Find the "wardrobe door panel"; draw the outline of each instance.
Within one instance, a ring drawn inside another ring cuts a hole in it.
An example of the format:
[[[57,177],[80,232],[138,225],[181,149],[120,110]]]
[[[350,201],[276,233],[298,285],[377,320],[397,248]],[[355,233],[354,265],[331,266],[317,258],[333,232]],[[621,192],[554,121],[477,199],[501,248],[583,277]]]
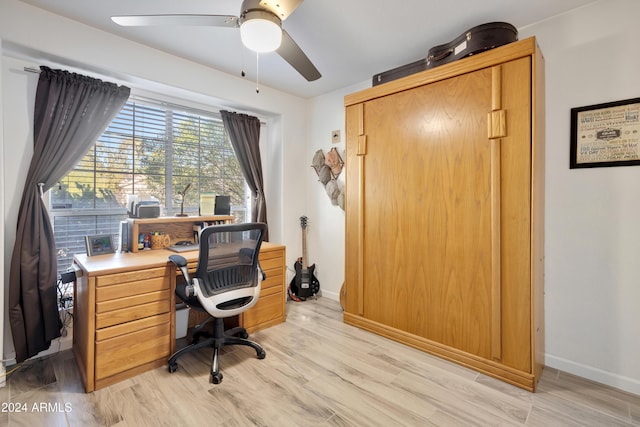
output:
[[[367,140],[364,161],[364,269],[364,317],[482,357],[491,357],[491,144],[487,134],[487,114],[491,109],[492,77],[490,68],[366,102],[364,106],[364,131]]]
[[[502,141],[502,226],[502,281],[501,292],[503,352],[500,361],[505,364],[527,372],[531,372],[531,324],[532,320],[531,303],[532,298],[531,269],[531,74],[531,61],[528,57],[502,64],[502,100],[503,108],[507,113],[507,124],[508,134]]]

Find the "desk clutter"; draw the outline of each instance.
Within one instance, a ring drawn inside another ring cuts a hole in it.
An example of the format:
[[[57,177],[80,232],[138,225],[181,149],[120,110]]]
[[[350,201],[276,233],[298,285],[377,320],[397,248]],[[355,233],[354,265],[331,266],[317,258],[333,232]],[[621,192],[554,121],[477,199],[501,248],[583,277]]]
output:
[[[200,229],[212,225],[233,223],[234,217],[230,215],[208,215],[206,216],[166,217],[150,218],[128,218],[121,227],[120,240],[120,246],[122,252],[136,252],[147,250],[169,249],[179,252],[195,249],[181,247],[189,243],[197,246]],[[182,245],[176,245],[179,241]]]
[[[155,231],[143,233],[139,233],[138,238],[138,250],[150,249],[154,250],[161,249],[168,249],[175,252],[182,252],[196,250],[199,248],[199,239],[201,231],[208,226],[219,224],[221,221],[204,221],[193,223],[192,227],[193,233],[193,238],[188,240],[180,240],[176,241],[172,240],[171,236],[161,231]]]
[[[138,250],[149,249],[164,249],[171,246],[171,236],[162,232],[157,231],[149,233],[140,233],[138,237]]]
[[[154,197],[151,197],[145,200],[139,200],[138,195],[127,195],[127,207],[129,216],[133,218],[156,218],[160,216],[160,203],[158,199]]]

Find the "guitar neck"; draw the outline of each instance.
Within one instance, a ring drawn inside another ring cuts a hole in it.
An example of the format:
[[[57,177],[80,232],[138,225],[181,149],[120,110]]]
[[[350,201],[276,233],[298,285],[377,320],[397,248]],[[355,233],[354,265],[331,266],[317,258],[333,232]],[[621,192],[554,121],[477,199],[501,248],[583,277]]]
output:
[[[306,228],[302,228],[302,269],[304,270],[308,269],[307,252],[307,247],[306,236],[307,232]]]

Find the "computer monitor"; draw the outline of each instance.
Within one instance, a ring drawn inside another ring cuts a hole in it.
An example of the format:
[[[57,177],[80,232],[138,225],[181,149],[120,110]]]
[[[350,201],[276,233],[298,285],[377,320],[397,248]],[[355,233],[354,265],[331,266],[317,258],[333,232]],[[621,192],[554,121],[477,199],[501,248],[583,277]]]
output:
[[[230,215],[230,196],[215,196],[215,202],[214,215]]]

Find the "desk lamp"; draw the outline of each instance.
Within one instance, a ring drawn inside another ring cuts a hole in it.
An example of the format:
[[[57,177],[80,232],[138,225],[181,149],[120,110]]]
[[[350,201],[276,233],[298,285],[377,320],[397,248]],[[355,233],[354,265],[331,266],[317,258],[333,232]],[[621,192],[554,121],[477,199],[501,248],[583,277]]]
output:
[[[188,215],[184,213],[184,201],[185,195],[187,191],[190,188],[191,184],[190,182],[181,192],[178,192],[178,195],[181,197],[180,202],[180,213],[175,215],[178,217],[184,217],[188,216]]]

